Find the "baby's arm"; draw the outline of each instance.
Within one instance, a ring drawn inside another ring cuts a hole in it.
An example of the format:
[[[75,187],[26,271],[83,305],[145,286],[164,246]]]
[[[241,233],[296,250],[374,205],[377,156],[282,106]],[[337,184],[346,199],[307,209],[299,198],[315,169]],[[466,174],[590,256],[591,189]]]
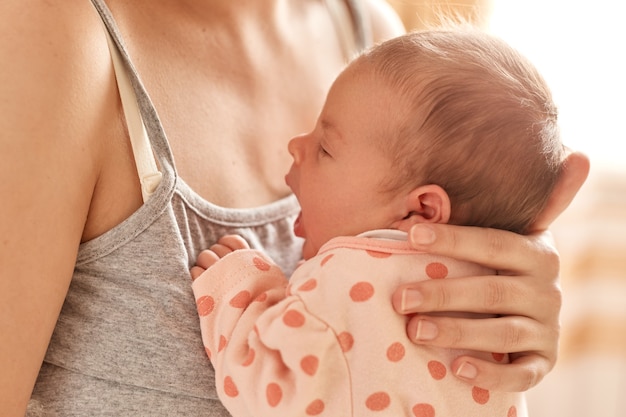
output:
[[[348,395],[337,395],[337,391],[344,392],[349,385],[349,377],[341,344],[335,333],[327,324],[311,314],[298,297],[288,294],[287,279],[277,266],[261,253],[253,250],[237,251],[225,250],[232,255],[216,263],[197,278],[192,285],[198,308],[203,343],[215,370],[216,387],[222,401],[232,415],[236,417],[317,414],[323,410],[331,415],[348,415],[352,398]]]
[[[219,239],[217,243],[213,245],[208,249],[201,251],[196,260],[196,265],[192,267],[191,272],[192,277],[194,280],[199,276],[207,269],[215,264],[219,259],[236,250],[246,249],[250,249],[249,244],[240,235],[226,235]]]

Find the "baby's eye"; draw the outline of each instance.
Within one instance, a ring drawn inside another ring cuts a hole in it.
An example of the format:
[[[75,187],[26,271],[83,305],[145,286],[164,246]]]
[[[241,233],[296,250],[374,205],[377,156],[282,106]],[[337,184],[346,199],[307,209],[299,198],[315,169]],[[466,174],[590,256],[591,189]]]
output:
[[[319,147],[318,151],[321,156],[330,156],[330,155],[326,149],[320,144]]]

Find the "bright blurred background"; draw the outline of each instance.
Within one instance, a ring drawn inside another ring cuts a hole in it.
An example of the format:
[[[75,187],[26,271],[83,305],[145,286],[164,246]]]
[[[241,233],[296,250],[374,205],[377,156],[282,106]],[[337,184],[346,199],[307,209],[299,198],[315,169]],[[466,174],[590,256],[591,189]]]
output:
[[[400,14],[408,30],[436,24],[439,15],[458,15],[470,20],[508,41],[533,61],[551,86],[559,111],[563,140],[570,147],[584,152],[592,159],[590,176],[573,203],[552,228],[562,258],[561,279],[564,295],[562,315],[562,334],[559,360],[554,370],[535,388],[528,392],[530,417],[626,417],[626,120],[626,25],[623,21],[624,2],[614,0],[597,0],[593,2],[576,0],[388,0]]]

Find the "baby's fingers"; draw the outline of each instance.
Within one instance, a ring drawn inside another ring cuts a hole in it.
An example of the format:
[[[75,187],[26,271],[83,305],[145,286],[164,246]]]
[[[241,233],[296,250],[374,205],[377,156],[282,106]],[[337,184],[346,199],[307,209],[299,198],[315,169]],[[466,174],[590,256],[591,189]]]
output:
[[[232,251],[243,249],[250,249],[249,245],[245,239],[238,235],[226,235],[219,239],[218,244],[222,245],[228,248]]]
[[[195,268],[196,270],[200,269],[205,270],[207,269],[217,262],[221,257],[212,250],[203,250],[198,256],[196,260],[196,265],[192,268],[192,272]],[[200,271],[201,274],[204,271]]]
[[[198,266],[196,265],[191,268],[190,272],[192,280],[192,281],[197,279],[202,273],[206,271],[206,269]]]

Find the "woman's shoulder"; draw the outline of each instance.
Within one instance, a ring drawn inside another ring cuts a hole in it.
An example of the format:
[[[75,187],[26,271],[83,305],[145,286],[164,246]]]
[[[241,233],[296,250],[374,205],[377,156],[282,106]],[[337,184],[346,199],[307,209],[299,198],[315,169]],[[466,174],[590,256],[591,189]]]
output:
[[[37,120],[53,137],[59,130],[60,136],[70,139],[75,127],[89,123],[90,117],[97,117],[98,104],[104,101],[114,82],[104,28],[93,5],[87,0],[66,0],[59,2],[40,0],[9,0],[0,7],[0,54],[3,64],[1,93],[4,99],[0,102],[4,122],[12,124],[19,134],[20,129]],[[76,129],[77,137],[88,138],[80,129]],[[37,135],[24,135],[32,138]]]
[[[0,16],[1,28],[3,35],[0,39],[0,44],[5,48],[13,46],[12,53],[27,56],[35,52],[39,52],[33,59],[48,60],[49,65],[55,63],[48,59],[52,56],[60,59],[72,53],[85,52],[85,46],[90,45],[100,37],[104,40],[102,29],[102,24],[95,8],[89,0],[66,0],[59,2],[44,0],[8,0],[2,2]]]
[[[128,159],[128,143],[122,118],[118,92],[104,26],[97,11],[89,0],[6,0],[0,7],[0,56],[3,62],[0,74],[0,131],[8,147],[0,156],[0,162],[13,172],[12,188],[19,189],[37,188],[41,178],[48,178],[47,189],[51,192],[49,204],[66,204],[71,201],[80,212],[75,212],[74,219],[83,222],[94,218],[93,208],[99,205],[96,193],[103,188],[112,189],[123,185],[132,192],[135,185],[133,174],[132,154]],[[114,224],[134,210],[137,204],[133,201],[134,207],[125,208],[108,222]]]

